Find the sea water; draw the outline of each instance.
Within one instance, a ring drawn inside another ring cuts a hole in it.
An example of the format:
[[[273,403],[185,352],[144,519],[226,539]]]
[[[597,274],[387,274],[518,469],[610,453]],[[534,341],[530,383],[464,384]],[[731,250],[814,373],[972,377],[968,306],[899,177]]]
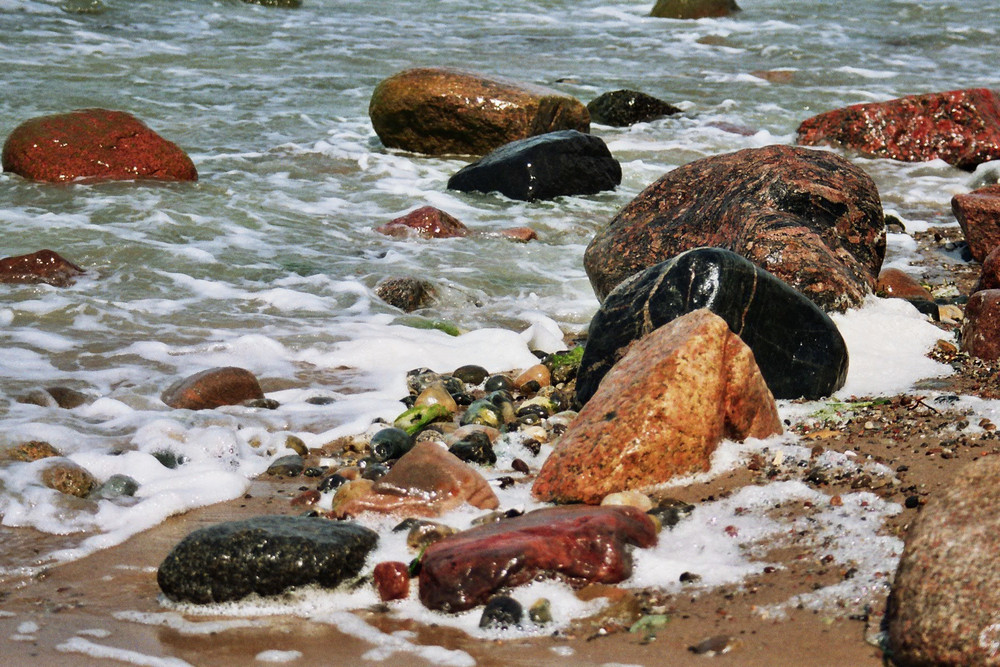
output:
[[[44,439],[101,479],[126,473],[141,483],[134,504],[68,500],[38,484],[39,464],[19,464],[0,469],[2,525],[80,537],[35,559],[7,553],[0,572],[21,575],[110,546],[187,509],[240,496],[294,433],[312,447],[365,429],[377,418],[393,419],[402,409],[405,371],[421,366],[444,372],[471,362],[499,372],[534,364],[533,350],[554,351],[585,329],[598,304],[581,265],[586,243],[640,190],[673,167],[718,153],[793,141],[796,126],[808,116],[849,104],[966,87],[1000,87],[1000,44],[993,0],[855,3],[742,0],[743,11],[728,18],[681,21],[648,18],[652,2],[551,1],[507,2],[305,0],[301,9],[282,10],[227,0],[0,0],[1,138],[29,118],[93,106],[129,111],[188,152],[199,170],[198,183],[37,184],[0,172],[0,257],[52,248],[88,271],[71,287],[0,285],[0,446]],[[676,104],[683,113],[627,128],[592,126],[623,166],[623,182],[614,192],[531,203],[446,190],[446,181],[469,159],[424,157],[382,147],[366,113],[376,83],[414,65],[459,67],[554,87],[587,102],[603,92],[630,87]],[[922,355],[942,334],[906,305],[872,299],[863,309],[836,318],[850,346],[851,370],[843,396],[902,392],[919,379],[949,372]],[[997,164],[965,173],[938,161],[914,165],[851,156],[877,183],[885,208],[902,220],[907,232],[890,234],[887,265],[909,268],[915,256],[914,232],[954,224],[949,198],[996,177]],[[249,368],[281,405],[273,411],[233,407],[202,413],[167,409],[158,396],[176,379],[223,364]],[[401,240],[379,235],[372,228],[425,204],[440,207],[480,233],[528,225],[540,239],[523,245],[485,235],[443,240]],[[434,304],[408,316],[380,301],[372,291],[379,279],[400,274],[428,280],[437,290]],[[67,385],[88,394],[92,402],[71,411],[25,404],[16,399],[35,388]],[[736,552],[716,569],[718,582],[744,576],[749,561]],[[702,510],[703,545],[714,540],[718,506]],[[171,471],[152,455],[166,448],[183,455],[189,463]],[[883,569],[900,545],[872,545]],[[947,264],[962,260],[942,254],[942,267],[928,276],[945,282]],[[653,552],[660,564],[697,556]],[[431,328],[441,320],[460,330],[459,337]],[[782,417],[795,418],[802,409],[782,404]],[[815,491],[791,487],[785,492],[805,499]],[[768,534],[762,516],[750,533]]]

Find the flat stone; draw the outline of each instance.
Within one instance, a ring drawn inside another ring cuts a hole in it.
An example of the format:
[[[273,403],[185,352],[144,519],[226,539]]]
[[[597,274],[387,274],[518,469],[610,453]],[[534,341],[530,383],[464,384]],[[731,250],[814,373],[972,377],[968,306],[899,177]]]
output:
[[[217,367],[200,372],[174,383],[161,396],[161,400],[170,407],[177,409],[189,409],[194,410],[211,409],[226,405],[237,405],[245,401],[264,398],[263,392],[256,377],[248,370],[236,367]]]
[[[977,261],[984,262],[987,256],[1000,245],[1000,183],[984,187],[965,194],[955,195],[951,201],[952,210],[962,230],[973,258]]]
[[[915,299],[922,300],[933,300],[933,295],[914,278],[902,270],[894,268],[885,268],[880,272],[875,292],[880,296],[891,298],[899,298],[909,300]]]
[[[0,259],[0,283],[21,284],[33,284],[42,283],[60,287],[72,285],[77,277],[86,273],[83,269],[67,260],[54,251],[48,250],[41,250],[30,254]]]

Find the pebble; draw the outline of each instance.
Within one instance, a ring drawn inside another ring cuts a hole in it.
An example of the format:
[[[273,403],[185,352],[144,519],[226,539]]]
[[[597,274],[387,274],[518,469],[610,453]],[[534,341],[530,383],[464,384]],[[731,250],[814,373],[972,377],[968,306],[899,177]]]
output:
[[[490,599],[485,606],[479,625],[480,628],[505,629],[518,626],[523,616],[523,608],[519,602],[507,596],[498,595]]]
[[[5,458],[15,461],[30,462],[46,458],[62,456],[60,452],[48,442],[40,441],[28,441],[16,445],[7,451]]]
[[[49,459],[50,463],[41,471],[41,478],[44,485],[61,493],[82,498],[86,498],[97,485],[97,480],[83,467],[68,459],[54,457]]]
[[[510,391],[514,389],[514,385],[511,379],[504,375],[500,374],[490,376],[485,382],[484,387],[485,391],[489,392],[498,391]]]
[[[529,607],[528,615],[530,620],[537,625],[543,625],[553,621],[553,617],[551,611],[551,602],[546,598],[540,598]]]
[[[121,474],[115,474],[102,484],[91,492],[90,497],[96,500],[105,499],[111,499],[123,497],[133,497],[139,488],[138,482],[133,478],[127,475]]]
[[[480,399],[475,401],[467,408],[460,421],[461,426],[476,424],[487,426],[498,429],[502,424],[502,415],[501,410],[488,399]]]
[[[384,602],[400,599],[404,599],[409,596],[410,577],[409,566],[405,563],[394,561],[388,561],[377,564],[373,571],[373,581],[380,598]]]
[[[419,552],[432,544],[458,532],[457,529],[439,523],[428,521],[417,521],[409,530],[407,537],[407,547],[413,551]]]
[[[549,386],[551,382],[551,375],[548,367],[543,364],[537,364],[525,370],[514,379],[513,384],[516,389],[523,389],[529,382],[534,382],[536,387],[535,392],[540,388]]]
[[[301,475],[305,467],[304,460],[299,453],[280,457],[270,464],[266,472],[267,475],[274,476],[295,477]]]
[[[304,441],[300,438],[294,435],[288,435],[285,440],[285,447],[292,450],[297,454],[304,457],[308,455],[308,449]]]
[[[452,375],[456,378],[467,384],[474,385],[481,385],[489,376],[489,372],[484,367],[476,365],[465,365],[455,370]]]
[[[731,651],[736,645],[736,638],[726,635],[717,635],[706,639],[693,646],[688,647],[690,652],[699,655],[712,656],[725,654]]]
[[[463,461],[483,465],[495,465],[497,457],[488,436],[480,432],[475,432],[450,447],[448,451]]]
[[[372,436],[370,447],[374,457],[381,462],[399,458],[411,449],[415,443],[414,438],[402,428],[391,427],[379,431]]]
[[[649,512],[653,507],[653,502],[649,497],[640,492],[631,490],[608,494],[601,501],[601,506],[630,506],[635,507],[645,512]]]
[[[414,404],[415,407],[420,406],[440,405],[447,410],[450,414],[454,414],[458,412],[458,404],[445,387],[444,382],[438,381],[427,386],[417,397]]]

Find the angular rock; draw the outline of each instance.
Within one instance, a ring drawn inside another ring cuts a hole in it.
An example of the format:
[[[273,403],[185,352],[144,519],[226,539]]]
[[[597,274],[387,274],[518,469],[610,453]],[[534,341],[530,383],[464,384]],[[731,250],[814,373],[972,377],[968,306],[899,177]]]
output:
[[[379,233],[395,237],[401,237],[418,236],[424,238],[442,238],[465,237],[470,234],[470,230],[462,223],[452,216],[432,206],[424,206],[376,228]]]
[[[409,596],[410,578],[409,570],[406,563],[390,561],[377,564],[373,571],[373,581],[380,598],[384,602],[400,599],[404,599]]]
[[[607,494],[630,490],[642,491],[676,476],[709,470],[711,455],[722,439],[762,438],[783,432],[774,401],[754,360],[753,353],[720,317],[703,308],[677,318],[633,344],[623,358],[606,374],[600,386],[558,442],[536,477],[531,493],[541,501],[599,503]]]
[[[544,133],[566,129],[589,132],[589,115],[585,106],[575,98],[546,87],[523,83],[500,77],[486,77],[476,73],[448,68],[417,68],[401,72],[379,83],[372,95],[369,112],[375,132],[386,147],[434,155],[447,154],[483,155],[509,142]]]
[[[163,138],[129,113],[102,109],[84,109],[67,113],[35,118],[20,125],[9,135],[3,147],[2,158],[3,169],[32,180],[50,182],[152,179],[175,181],[197,181],[196,168],[186,153],[175,144]]]
[[[434,297],[434,288],[429,282],[411,277],[391,277],[381,280],[375,287],[375,294],[388,304],[408,313],[426,306]]]
[[[59,287],[63,287],[73,284],[76,277],[85,274],[84,270],[62,257],[54,251],[44,249],[30,254],[0,259],[0,283],[11,283],[30,284],[43,283]]]
[[[995,249],[1000,246],[1000,184],[994,184],[963,194],[955,195],[951,201],[952,210],[961,227],[973,258],[981,263]]]
[[[421,562],[419,581],[419,596],[424,605],[431,609],[458,612],[486,603],[498,589],[519,586],[540,577],[557,577],[575,585],[591,583],[617,583],[630,577],[632,563],[628,545],[646,548],[656,544],[656,526],[647,515],[633,507],[593,507],[576,506],[540,509],[517,517],[479,526],[442,540],[428,547]]]
[[[173,548],[158,569],[157,582],[168,599],[204,604],[237,600],[250,594],[275,595],[293,587],[314,584],[331,589],[361,571],[368,553],[377,545],[378,535],[374,531],[351,522],[333,522],[325,519],[271,515],[213,525],[193,531]]]
[[[996,616],[1000,605],[1000,570],[996,566],[996,557],[1000,544],[1000,515],[996,511],[1000,498],[1000,458],[986,456],[968,465],[944,488],[933,497],[917,516],[908,534],[889,598],[887,613],[889,645],[893,664],[905,667],[928,665],[1000,665],[1000,619]]]
[[[69,459],[60,457],[53,457],[48,459],[41,473],[41,478],[44,485],[61,493],[83,498],[99,485],[95,477],[87,470]]]
[[[449,179],[447,188],[467,192],[499,192],[510,198],[525,201],[544,200],[566,195],[587,195],[613,189],[620,184],[622,175],[620,164],[614,159],[603,140],[598,137],[573,130],[564,130],[518,140],[500,147],[478,161],[463,168]]]
[[[722,247],[742,255],[801,292],[826,311],[857,307],[872,290],[885,253],[885,226],[880,199],[874,182],[863,171],[833,153],[796,147],[775,145],[700,159],[667,173],[626,205],[606,227],[597,233],[585,252],[584,264],[594,290],[600,300],[628,276],[689,249],[704,246]]]
[[[651,16],[661,18],[692,19],[723,17],[741,11],[735,0],[657,0],[651,12]]]
[[[889,298],[898,298],[910,300],[914,299],[923,300],[933,300],[933,295],[914,278],[902,270],[894,268],[885,268],[879,273],[876,289],[877,295]]]
[[[605,93],[588,103],[587,107],[591,117],[591,121],[611,126],[622,127],[655,120],[662,117],[679,113],[681,109],[657,98],[638,91],[623,89]]]
[[[236,405],[248,400],[264,398],[262,390],[255,376],[248,370],[236,367],[217,367],[200,372],[174,383],[161,396],[161,400],[170,407],[177,409],[189,409],[194,410],[211,409],[226,405]]]
[[[489,484],[479,473],[437,444],[430,441],[421,441],[399,459],[387,474],[375,482],[371,488],[361,495],[342,503],[336,498],[332,514],[338,518],[356,515],[365,511],[384,513],[406,514],[410,516],[437,516],[466,502],[480,509],[494,509],[499,506],[499,501]]]
[[[961,333],[961,349],[971,356],[987,360],[1000,359],[1000,289],[987,289],[975,292],[969,299],[966,305]]]
[[[987,255],[983,262],[980,275],[972,290],[973,293],[981,290],[994,289],[1000,288],[1000,245]]]
[[[616,287],[606,298],[592,319],[576,383],[577,397],[582,405],[591,399],[605,374],[625,353],[630,344],[685,313],[705,307],[720,316],[751,350],[762,375],[775,398],[788,399],[804,397],[811,400],[830,395],[845,383],[848,366],[847,347],[835,324],[820,308],[792,288],[741,256],[720,248],[696,248],[634,275]]]
[[[852,149],[868,156],[912,162],[940,159],[961,169],[973,170],[978,164],[1000,158],[1000,96],[992,90],[981,88],[909,96],[878,103],[864,103],[826,112],[808,119],[799,126],[797,142],[803,145],[828,145]]]

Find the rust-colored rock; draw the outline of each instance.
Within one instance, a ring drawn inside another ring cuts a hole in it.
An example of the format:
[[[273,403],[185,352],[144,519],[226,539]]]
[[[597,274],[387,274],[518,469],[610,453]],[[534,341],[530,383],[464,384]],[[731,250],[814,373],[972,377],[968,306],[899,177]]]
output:
[[[510,240],[523,243],[538,239],[538,235],[536,231],[528,227],[522,227],[517,227],[502,229],[498,232],[499,235]]]
[[[885,252],[885,224],[877,188],[868,174],[831,152],[777,145],[700,159],[667,173],[626,205],[606,227],[597,233],[585,252],[584,265],[599,300],[627,277],[697,246],[722,247],[746,258],[798,290],[826,311],[859,306],[874,286]]]
[[[651,11],[651,17],[681,19],[693,19],[725,17],[737,12],[741,11],[735,0],[658,0]]]
[[[5,141],[2,154],[3,169],[32,180],[49,182],[151,179],[178,181],[197,181],[196,168],[186,153],[175,144],[165,139],[129,113],[102,109],[84,109],[67,113],[35,118],[18,126]]]
[[[979,278],[972,290],[973,293],[981,290],[996,289],[1000,288],[1000,246],[999,246],[989,253],[983,261]]]
[[[388,561],[377,564],[373,570],[372,579],[380,598],[384,602],[400,599],[404,599],[409,596],[410,576],[407,564],[402,562],[394,561]]]
[[[211,409],[226,405],[237,405],[248,400],[264,398],[263,392],[256,377],[248,370],[235,367],[217,367],[200,372],[174,383],[161,396],[161,400],[171,408],[196,410]]]
[[[61,493],[84,498],[99,485],[95,477],[88,471],[68,458],[51,457],[41,472],[41,478],[44,485]]]
[[[27,441],[13,446],[9,450],[5,451],[2,458],[14,461],[26,462],[30,462],[46,458],[63,456],[56,448],[49,443],[44,441]]]
[[[885,268],[880,272],[876,288],[876,293],[881,296],[889,298],[898,298],[910,300],[933,300],[933,295],[914,278],[902,270],[894,268]]]
[[[992,90],[980,88],[909,96],[878,103],[864,103],[826,112],[808,119],[799,126],[797,143],[804,145],[828,145],[848,148],[869,156],[912,162],[919,162],[940,159],[962,169],[974,169],[978,164],[1000,158],[1000,96]]]
[[[568,129],[589,132],[590,118],[586,108],[578,99],[546,87],[523,83],[500,77],[486,77],[476,73],[448,68],[417,68],[401,72],[379,83],[370,100],[369,113],[375,131],[385,146],[426,154],[458,154],[483,155],[509,142],[544,133]]]
[[[43,283],[59,287],[71,285],[77,276],[83,275],[86,271],[70,262],[52,250],[43,249],[30,254],[0,259],[0,283],[11,283],[30,284]]]
[[[973,258],[981,263],[995,249],[1000,246],[1000,184],[994,184],[963,194],[955,195],[951,201],[952,210],[963,231]]]
[[[496,509],[499,505],[499,500],[487,482],[478,472],[436,443],[429,441],[421,441],[399,459],[387,474],[375,482],[368,492],[341,503],[337,497],[332,514],[339,519],[367,511],[391,514],[405,513],[409,516],[437,516],[466,502],[480,509]]]
[[[418,236],[424,238],[442,238],[465,237],[470,234],[470,230],[461,222],[452,216],[432,206],[424,206],[376,228],[379,233],[395,237],[405,237]]]
[[[538,474],[531,492],[542,501],[600,503],[607,494],[628,490],[642,490],[681,475],[709,470],[711,455],[722,439],[762,438],[783,432],[774,401],[747,345],[733,333],[722,318],[703,308],[679,317],[633,344],[623,358],[609,371],[594,394],[573,421]]]
[[[961,349],[971,356],[987,360],[1000,359],[1000,289],[987,289],[976,292],[970,297],[966,306],[961,334]]]
[[[631,576],[632,565],[629,545],[646,548],[656,544],[656,527],[650,516],[633,507],[602,507],[572,506],[537,510],[518,517],[476,527],[440,541],[428,547],[422,560],[419,578],[419,596],[424,605],[432,609],[459,612],[485,603],[498,589],[518,586],[532,581],[538,577],[557,577],[579,586],[591,583],[617,583]]]

